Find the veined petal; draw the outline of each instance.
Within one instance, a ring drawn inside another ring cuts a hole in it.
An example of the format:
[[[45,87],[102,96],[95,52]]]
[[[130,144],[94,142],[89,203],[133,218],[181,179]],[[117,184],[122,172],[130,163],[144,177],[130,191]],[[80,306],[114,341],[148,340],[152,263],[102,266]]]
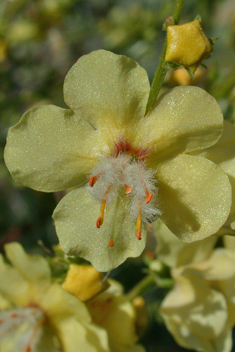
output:
[[[53,216],[57,232],[62,249],[68,254],[82,257],[90,261],[98,271],[108,271],[116,267],[122,263],[129,257],[135,257],[140,255],[145,246],[146,234],[143,228],[142,239],[138,241],[135,235],[135,222],[129,214],[130,210],[129,208],[128,197],[123,198],[119,197],[111,204],[107,205],[103,223],[100,228],[96,228],[96,221],[99,216],[101,203],[92,199],[92,198],[86,187],[82,187],[72,191],[63,198],[55,209]],[[114,240],[114,247],[109,247],[109,240]]]
[[[4,245],[4,247],[7,257],[12,264],[25,279],[30,282],[35,283],[40,286],[49,286],[51,279],[51,274],[49,266],[46,260],[42,256],[36,255],[28,255],[20,244],[15,242]]]
[[[83,56],[75,63],[66,76],[64,86],[64,96],[66,104],[75,111],[79,111],[79,114],[93,123],[97,128],[101,125],[115,126],[119,128],[120,124],[130,123],[139,119],[144,115],[148,98],[149,88],[149,83],[146,71],[137,64],[134,60],[122,55],[117,55],[105,50],[99,50]]]
[[[220,107],[214,98],[206,92],[200,88],[191,86],[189,87],[176,87],[160,97],[156,104],[155,108],[146,116],[140,122],[136,130],[136,136],[135,143],[142,145],[146,148],[151,148],[151,153],[149,161],[159,162],[163,159],[169,158],[179,153],[192,151],[208,147],[217,142],[221,135],[223,130],[223,118]]]
[[[228,177],[221,168],[210,161],[201,157],[186,155],[180,155],[173,159],[160,165],[156,173],[156,177],[158,181],[160,209],[162,213],[160,217],[170,230],[181,239],[186,242],[191,242],[203,239],[217,232],[227,219],[231,206],[231,186]]]
[[[212,161],[221,167],[224,171],[229,177],[231,185],[232,185],[233,199],[230,215],[226,223],[232,223],[235,219],[235,129],[234,125],[227,121],[224,121],[224,128],[223,133],[221,137],[218,142],[209,148],[198,151],[191,153],[193,155],[200,155]]]
[[[77,185],[85,180],[85,175],[90,172],[102,148],[109,148],[101,136],[95,131],[93,127],[70,110],[62,109],[52,105],[48,105],[32,109],[25,113],[17,125],[9,129],[6,148],[5,149],[5,162],[15,180],[24,185],[40,191],[50,192],[62,190],[66,188],[73,187]]]

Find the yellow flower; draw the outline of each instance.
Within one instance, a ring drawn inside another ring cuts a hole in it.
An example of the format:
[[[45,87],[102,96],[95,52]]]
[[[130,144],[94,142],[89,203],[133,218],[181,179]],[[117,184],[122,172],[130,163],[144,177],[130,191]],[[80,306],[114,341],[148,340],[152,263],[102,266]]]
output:
[[[9,130],[5,152],[5,162],[16,181],[34,189],[47,192],[54,192],[75,186],[59,203],[53,215],[61,246],[66,253],[83,257],[91,262],[98,271],[107,271],[121,264],[126,258],[139,256],[144,249],[148,224],[153,222],[159,216],[172,232],[185,241],[189,242],[205,238],[216,232],[228,218],[231,206],[231,186],[227,176],[220,167],[203,157],[188,153],[210,147],[218,141],[223,130],[223,119],[220,108],[214,98],[198,87],[177,87],[161,96],[149,114],[144,116],[150,88],[146,71],[134,61],[124,56],[119,56],[103,50],[99,50],[80,58],[71,69],[65,79],[64,88],[65,101],[71,109],[62,109],[51,105],[37,107],[26,112],[18,124]]]
[[[208,352],[230,352],[232,348],[232,329],[235,324],[235,265],[234,252],[223,248],[214,251],[210,258],[202,262],[194,263],[171,271],[175,280],[175,286],[165,298],[162,303],[161,309],[161,313],[169,330],[180,345],[187,348],[199,351]]]
[[[107,337],[106,332],[92,323],[91,317],[84,303],[83,303],[75,297],[62,289],[61,285],[51,282],[50,270],[46,260],[40,256],[31,256],[26,254],[21,246],[17,243],[12,243],[5,246],[6,254],[8,259],[12,265],[6,264],[1,256],[0,259],[0,350],[5,352],[48,352],[56,352],[61,346],[64,352],[91,351],[109,352]]]
[[[193,73],[199,65],[202,60],[212,51],[212,47],[207,37],[202,29],[199,20],[194,20],[194,21],[181,25],[175,25],[167,27],[167,48],[165,57],[165,61],[175,63],[189,68]]]
[[[99,294],[87,303],[87,305],[93,320],[97,325],[102,327],[107,331],[109,339],[109,344],[112,352],[143,352],[145,351],[143,347],[135,344],[138,338],[136,332],[136,313],[133,306],[124,295],[122,285],[113,280],[108,280],[110,287],[106,291]]]

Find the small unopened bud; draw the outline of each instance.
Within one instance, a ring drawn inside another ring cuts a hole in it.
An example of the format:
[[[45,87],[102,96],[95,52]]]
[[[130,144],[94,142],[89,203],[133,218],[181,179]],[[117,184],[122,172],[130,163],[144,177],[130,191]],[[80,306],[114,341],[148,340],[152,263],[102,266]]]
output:
[[[209,40],[201,27],[200,23],[197,19],[193,21],[182,25],[175,25],[167,27],[167,48],[165,58],[165,62],[170,62],[187,67],[190,71],[194,72],[199,65],[203,59],[207,57],[213,49],[211,44]]]
[[[109,284],[106,281],[102,283],[104,277],[102,273],[98,272],[96,269],[91,266],[88,266],[72,264],[69,267],[66,278],[62,286],[67,292],[71,293],[84,302],[90,299],[102,291],[108,288]]]

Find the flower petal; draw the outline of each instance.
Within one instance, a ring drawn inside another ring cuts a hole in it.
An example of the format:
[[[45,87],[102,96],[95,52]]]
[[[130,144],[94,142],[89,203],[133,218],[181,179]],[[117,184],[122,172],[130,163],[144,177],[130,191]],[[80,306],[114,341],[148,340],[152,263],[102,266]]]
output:
[[[212,252],[216,242],[217,242],[218,238],[217,236],[211,236],[203,240],[190,243],[183,242],[176,237],[159,218],[154,225],[154,230],[157,240],[158,245],[156,250],[158,259],[167,265],[171,267],[176,267],[190,263],[195,262],[199,262],[209,257]]]
[[[5,152],[5,161],[12,175],[17,182],[34,189],[47,192],[56,191],[75,186],[85,180],[85,174],[90,172],[97,157],[97,146],[102,145],[103,140],[88,123],[78,117],[70,110],[62,109],[52,105],[48,105],[32,109],[25,113],[18,124],[9,130]]]
[[[13,265],[18,271],[27,281],[35,283],[42,286],[46,286],[50,284],[51,278],[51,274],[49,266],[46,260],[42,256],[36,255],[28,255],[20,244],[15,242],[4,245],[4,247],[7,257]]]
[[[140,144],[147,148],[151,148],[150,163],[153,159],[155,163],[180,153],[204,148],[213,145],[220,138],[223,128],[223,118],[220,107],[214,98],[206,92],[200,88],[191,86],[189,87],[176,87],[160,97],[156,104],[156,107],[145,117],[139,123],[135,142],[137,146]]]
[[[63,352],[88,352],[109,352],[106,332],[102,329],[90,324],[86,326],[83,322],[82,324],[72,317],[68,318],[57,320],[56,331],[58,336],[63,347]]]
[[[67,292],[59,285],[55,283],[51,285],[45,294],[41,296],[40,301],[40,306],[50,315],[50,319],[52,323],[56,326],[58,320],[64,316],[65,317],[72,316],[84,322],[90,322],[91,318],[89,313],[84,303],[71,294]]]
[[[55,222],[56,229],[62,249],[68,254],[82,257],[90,261],[98,271],[108,271],[116,267],[125,261],[129,257],[135,257],[140,255],[145,246],[146,232],[142,230],[142,240],[138,241],[135,236],[135,222],[129,214],[130,210],[128,197],[122,198],[117,197],[117,201],[107,205],[103,223],[100,228],[96,228],[96,219],[98,219],[100,210],[100,203],[92,199],[90,194],[86,187],[82,187],[72,191],[62,199],[56,208],[53,215]],[[109,247],[109,240],[114,240],[114,247]]]
[[[218,142],[209,148],[205,149],[201,151],[193,152],[192,155],[200,155],[212,161],[221,167],[224,171],[229,177],[232,186],[233,198],[235,201],[235,129],[234,125],[227,121],[224,121],[224,130],[222,135]],[[235,202],[233,200],[229,218],[226,223],[232,223],[235,219]]]
[[[16,269],[5,263],[3,258],[4,257],[0,256],[0,294],[16,305],[26,305],[29,303],[31,295],[30,292],[30,286],[28,282],[24,279]]]
[[[160,218],[174,234],[184,241],[189,242],[203,239],[217,232],[227,219],[230,211],[231,203],[231,186],[228,178],[221,168],[210,161],[201,157],[186,155],[179,155],[179,156],[167,162],[161,164],[156,173],[156,177],[158,180],[159,193],[158,194],[161,213]]]
[[[140,119],[145,113],[149,90],[149,86],[148,77],[146,71],[142,68],[133,60],[125,56],[117,55],[105,50],[99,50],[86,55],[82,56],[69,71],[65,79],[64,88],[64,96],[66,104],[75,111],[79,111],[80,115],[92,122],[95,126],[109,124],[113,124],[118,127],[122,124]]]
[[[176,284],[174,288],[165,298],[162,303],[161,312],[166,322],[168,328],[176,339],[179,344],[187,348],[191,348],[207,352],[219,352],[219,350],[214,348],[214,341],[224,334],[224,329],[226,328],[227,316],[227,307],[225,298],[221,293],[208,287],[203,280],[195,273],[191,272],[187,268],[182,275],[175,274]]]

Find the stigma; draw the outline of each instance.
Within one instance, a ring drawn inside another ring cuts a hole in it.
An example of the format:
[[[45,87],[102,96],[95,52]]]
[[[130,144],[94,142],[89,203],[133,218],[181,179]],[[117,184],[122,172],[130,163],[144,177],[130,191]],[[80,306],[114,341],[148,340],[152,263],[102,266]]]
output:
[[[105,210],[119,197],[128,197],[129,211],[127,215],[135,224],[135,235],[137,240],[141,240],[141,233],[144,226],[148,226],[151,222],[155,221],[160,212],[157,206],[157,182],[154,170],[147,167],[142,152],[141,157],[127,150],[119,151],[118,152],[100,159],[99,161],[93,169],[90,176],[88,184],[92,197],[100,203],[100,211],[97,215],[96,227],[100,228],[105,221]],[[110,238],[108,243],[109,247],[113,247],[115,243],[113,238]]]

